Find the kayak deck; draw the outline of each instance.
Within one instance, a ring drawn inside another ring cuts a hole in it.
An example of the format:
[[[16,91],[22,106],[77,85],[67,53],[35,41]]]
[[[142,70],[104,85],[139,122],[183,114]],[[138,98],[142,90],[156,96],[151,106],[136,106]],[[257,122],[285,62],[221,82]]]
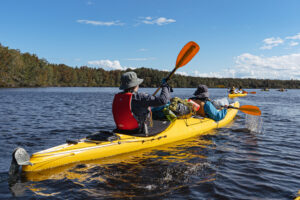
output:
[[[143,149],[167,144],[182,140],[199,135],[203,134],[213,129],[222,127],[231,122],[236,115],[238,111],[237,109],[228,109],[226,117],[222,120],[218,122],[208,118],[198,118],[178,119],[171,123],[169,127],[160,133],[154,136],[144,137],[133,136],[117,133],[119,139],[112,141],[102,141],[90,140],[85,138],[78,140],[78,143],[72,144],[64,144],[41,151],[35,153],[31,156],[30,161],[33,165],[26,165],[22,167],[22,170],[26,172],[40,171],[72,163],[91,160],[99,159],[140,150]],[[235,102],[234,106],[239,108],[239,103]]]

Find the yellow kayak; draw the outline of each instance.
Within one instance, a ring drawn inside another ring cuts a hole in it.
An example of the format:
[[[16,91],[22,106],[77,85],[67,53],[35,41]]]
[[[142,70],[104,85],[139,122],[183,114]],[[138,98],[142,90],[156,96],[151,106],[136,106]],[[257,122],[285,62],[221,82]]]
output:
[[[142,137],[128,135],[117,133],[118,139],[111,141],[104,141],[92,140],[85,138],[79,140],[75,143],[67,143],[32,154],[28,162],[24,162],[22,169],[25,172],[32,172],[44,170],[65,165],[72,163],[76,163],[109,157],[153,147],[167,144],[186,139],[203,134],[213,129],[223,127],[231,122],[239,111],[236,109],[229,109],[224,119],[218,122],[208,118],[198,118],[192,117],[188,119],[177,119],[168,126],[168,128],[154,136]],[[233,107],[239,107],[239,102],[235,102]]]
[[[230,98],[243,97],[248,95],[246,93],[242,94],[243,93],[239,93],[235,94],[228,94],[228,97]]]

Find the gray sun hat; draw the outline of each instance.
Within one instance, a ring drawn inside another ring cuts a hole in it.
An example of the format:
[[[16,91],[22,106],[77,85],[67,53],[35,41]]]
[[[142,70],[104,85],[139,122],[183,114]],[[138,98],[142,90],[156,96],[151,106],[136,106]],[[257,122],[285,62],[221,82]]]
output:
[[[200,84],[197,88],[197,89],[194,93],[195,96],[199,98],[208,98],[209,96],[208,89],[206,85],[202,85]]]
[[[134,87],[141,84],[143,81],[143,79],[138,78],[136,73],[134,72],[128,72],[124,73],[121,77],[121,85],[119,89],[122,90],[123,90]]]

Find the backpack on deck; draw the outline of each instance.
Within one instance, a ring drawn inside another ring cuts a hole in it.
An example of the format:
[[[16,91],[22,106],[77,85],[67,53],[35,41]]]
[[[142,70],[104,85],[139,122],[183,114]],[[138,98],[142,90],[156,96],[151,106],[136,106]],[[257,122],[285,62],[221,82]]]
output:
[[[170,103],[169,108],[178,118],[187,118],[191,116],[194,112],[193,103],[189,102],[188,100],[184,100],[178,97],[173,97],[175,98],[172,98]]]
[[[152,118],[155,120],[162,120],[175,121],[177,117],[178,118],[188,118],[192,116],[199,108],[199,105],[194,102],[190,101],[186,99],[184,100],[178,97],[173,97],[168,104],[159,107],[151,108],[152,112]]]

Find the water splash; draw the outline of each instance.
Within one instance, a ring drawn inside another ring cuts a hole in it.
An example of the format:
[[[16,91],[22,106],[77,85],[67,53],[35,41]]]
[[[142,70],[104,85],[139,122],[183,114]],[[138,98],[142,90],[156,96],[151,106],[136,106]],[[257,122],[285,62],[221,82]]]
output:
[[[261,134],[263,133],[263,121],[261,116],[247,115],[246,116],[245,121],[245,125],[248,130],[252,133],[256,133]]]

